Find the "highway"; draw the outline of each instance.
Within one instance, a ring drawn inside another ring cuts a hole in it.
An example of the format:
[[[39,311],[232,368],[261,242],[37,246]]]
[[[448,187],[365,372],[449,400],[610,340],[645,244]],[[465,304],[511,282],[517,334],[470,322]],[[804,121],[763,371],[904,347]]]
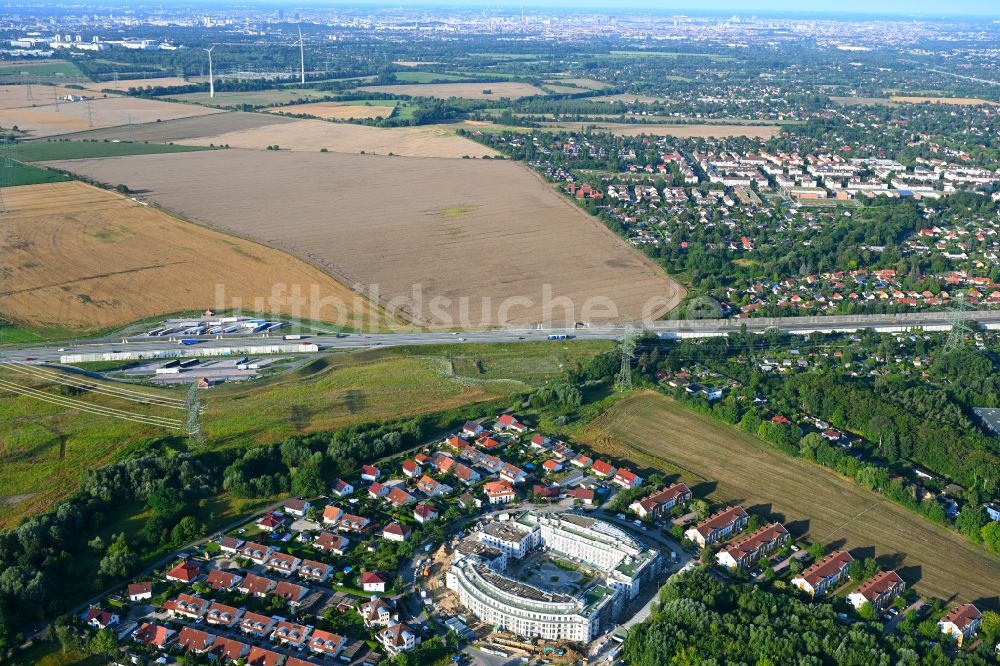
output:
[[[254,354],[254,347],[283,346],[282,351],[294,352],[305,343],[316,345],[322,350],[346,350],[396,346],[543,341],[551,335],[565,335],[571,339],[616,340],[623,335],[623,326],[603,324],[570,328],[508,328],[453,333],[445,332],[414,332],[303,336],[304,340],[286,341],[279,335],[268,337],[205,337],[196,345],[182,347],[178,342],[143,335],[126,338],[107,338],[75,342],[35,343],[5,346],[0,351],[0,361],[30,361],[44,363],[58,363],[65,355],[127,353],[153,357],[161,353],[177,353],[182,348],[185,355],[211,355],[213,350],[238,350],[242,354]],[[946,330],[952,326],[954,314],[949,312],[917,312],[879,315],[841,315],[738,319],[694,319],[657,321],[644,328],[665,338],[700,338],[720,336],[739,331],[745,326],[748,332],[759,333],[774,329],[797,334],[816,332],[850,332],[871,328],[885,332],[915,329]],[[994,311],[969,311],[963,314],[964,319],[974,320],[989,328],[1000,328],[1000,310]]]

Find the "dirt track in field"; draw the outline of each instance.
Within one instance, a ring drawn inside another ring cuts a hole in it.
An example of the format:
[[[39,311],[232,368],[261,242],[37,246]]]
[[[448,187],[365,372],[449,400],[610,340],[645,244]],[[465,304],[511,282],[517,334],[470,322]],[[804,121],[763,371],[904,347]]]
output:
[[[883,567],[896,569],[904,579],[922,593],[949,599],[956,595],[964,601],[985,601],[985,607],[996,607],[1000,593],[1000,561],[951,530],[935,525],[915,514],[818,465],[786,455],[752,437],[692,411],[664,395],[648,392],[625,398],[586,427],[582,437],[602,452],[678,474],[699,494],[708,491],[716,501],[741,503],[744,507],[770,513],[785,524],[793,536],[849,548],[856,556],[877,557]]]
[[[195,153],[80,160],[51,163],[103,182],[124,183],[145,197],[193,221],[286,250],[315,264],[346,284],[377,285],[381,303],[395,299],[395,309],[427,325],[448,327],[540,322],[612,321],[643,316],[657,317],[678,303],[684,291],[653,263],[519,164],[503,161],[409,158],[360,155],[228,150]]]
[[[156,315],[225,305],[216,302],[217,284],[223,288],[230,308],[237,297],[248,310],[259,300],[264,310],[291,313],[286,307],[271,308],[272,285],[291,284],[315,285],[320,297],[334,296],[355,305],[355,295],[326,274],[287,254],[176,219],[159,210],[76,181],[4,189],[4,201],[9,210],[0,225],[5,272],[0,301],[5,316],[30,327],[53,327],[86,331],[105,329]],[[368,303],[362,302],[339,323],[360,324],[359,316],[372,314]],[[334,322],[334,309],[321,310]]]

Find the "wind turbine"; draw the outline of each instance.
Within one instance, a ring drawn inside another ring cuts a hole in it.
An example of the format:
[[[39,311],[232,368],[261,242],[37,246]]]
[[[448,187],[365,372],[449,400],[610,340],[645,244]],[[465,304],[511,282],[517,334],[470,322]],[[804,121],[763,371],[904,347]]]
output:
[[[216,45],[212,45],[209,49],[205,49],[208,55],[209,68],[210,90],[210,98],[214,98],[214,80],[213,71],[212,52]]]
[[[305,84],[304,56],[304,43],[301,31],[301,27],[300,23],[297,27],[298,29],[298,44],[300,48],[300,83]]]

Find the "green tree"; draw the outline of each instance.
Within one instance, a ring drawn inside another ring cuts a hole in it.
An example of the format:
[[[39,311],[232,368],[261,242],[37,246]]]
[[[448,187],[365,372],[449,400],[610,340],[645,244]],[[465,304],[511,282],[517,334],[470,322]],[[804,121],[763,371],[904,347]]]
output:
[[[799,440],[800,455],[810,460],[815,460],[817,451],[824,442],[823,438],[818,433],[812,432],[807,434]]]
[[[690,503],[690,509],[701,519],[706,518],[710,512],[710,506],[708,502],[702,499],[693,499]]]
[[[932,619],[926,619],[918,624],[917,630],[921,635],[930,640],[940,640],[941,632],[936,622]]]
[[[969,503],[961,510],[956,518],[955,525],[959,532],[977,543],[983,541],[982,528],[987,524],[988,520],[985,512],[982,507]]]
[[[171,531],[171,538],[173,542],[179,544],[194,541],[204,535],[204,525],[192,516],[186,516],[178,522]]]
[[[325,487],[319,462],[311,460],[297,470],[292,477],[292,492],[297,495],[303,497],[313,497],[322,494]]]
[[[117,640],[114,632],[109,628],[105,628],[98,631],[87,644],[87,650],[93,654],[105,656],[112,659],[116,657],[119,651]]]
[[[988,610],[983,612],[983,615],[980,626],[980,632],[986,639],[989,644],[996,644],[1000,639],[1000,613],[994,611]]]
[[[981,529],[982,538],[987,547],[993,552],[1000,555],[1000,522],[992,521]]]

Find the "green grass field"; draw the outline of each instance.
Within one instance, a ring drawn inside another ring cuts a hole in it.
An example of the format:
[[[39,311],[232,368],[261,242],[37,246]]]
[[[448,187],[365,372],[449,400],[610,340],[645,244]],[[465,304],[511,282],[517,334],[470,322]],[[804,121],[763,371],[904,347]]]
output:
[[[211,150],[211,148],[199,146],[187,146],[172,144],[158,144],[100,141],[29,141],[18,144],[15,153],[17,159],[24,162],[71,159],[112,157]]]
[[[45,339],[45,336],[37,332],[33,331],[14,325],[8,325],[4,326],[0,326],[0,345],[9,344],[17,344],[31,342],[36,342]]]
[[[96,666],[106,663],[104,659],[98,656],[92,656],[76,650],[64,651],[57,642],[40,642],[25,650],[16,653],[10,662],[10,666]]]
[[[73,62],[61,61],[41,62],[25,62],[7,65],[0,65],[0,77],[20,76],[27,72],[29,76],[38,77],[80,77],[84,76],[82,72]]]
[[[415,111],[419,108],[419,104],[405,100],[394,100],[366,99],[364,100],[337,100],[338,104],[354,106],[362,106],[366,105],[377,106],[395,106],[393,118],[406,119],[411,119]]]
[[[403,71],[394,73],[396,80],[401,83],[421,83],[462,81],[471,78],[467,75],[462,75],[443,73],[419,71]]]
[[[651,391],[628,396],[573,434],[599,451],[648,469],[660,469],[687,482],[697,495],[707,493],[718,502],[740,503],[749,510],[769,513],[784,523],[794,537],[848,548],[867,557],[874,553],[884,568],[893,568],[919,592],[950,600],[955,595],[963,601],[985,600],[995,606],[1000,576],[1000,560],[951,531],[887,500],[821,466],[784,454],[758,439],[692,411],[671,398]]]
[[[25,164],[15,161],[12,165],[6,179],[10,186],[18,186],[68,181],[69,178],[59,173]],[[5,169],[0,165],[0,175]]]
[[[610,348],[610,343],[599,341],[512,344],[456,345],[382,349],[365,352],[325,355],[294,371],[251,383],[220,386],[201,394],[204,407],[203,426],[209,447],[238,447],[280,440],[294,433],[328,430],[348,425],[441,412],[475,403],[505,399],[561,375],[565,366]],[[183,447],[184,437],[175,431],[90,413],[15,394],[0,385],[0,504],[6,509],[0,517],[0,527],[13,525],[21,518],[44,509],[75,491],[84,472],[133,453],[155,438],[172,437],[171,444]],[[183,412],[161,408],[147,408],[103,395],[89,393],[73,397],[91,404],[184,419]],[[0,380],[42,390],[54,397],[60,397],[57,386],[0,366]],[[129,386],[134,390],[183,400],[185,390]]]
[[[392,118],[397,118],[405,120],[413,119],[414,114],[419,107],[418,104],[407,101],[401,101],[396,104],[396,109]]]
[[[540,343],[480,345],[401,348],[324,357],[299,370],[251,385],[220,386],[207,397],[204,430],[213,446],[230,446],[277,440],[299,432],[329,430],[353,424],[402,418],[451,409],[463,405],[505,398],[560,375],[565,364],[588,357],[608,347],[606,343],[578,342],[566,345]]]
[[[152,439],[169,433],[156,426],[89,413],[75,407],[17,394],[9,389],[10,384],[43,391],[48,400],[60,401],[70,397],[88,406],[107,407],[144,415],[151,414],[183,419],[183,412],[143,406],[129,401],[95,393],[73,396],[61,395],[55,383],[19,373],[5,366],[0,366],[0,429],[3,435],[0,441],[0,504],[6,509],[0,516],[0,527],[13,525],[22,517],[46,508],[75,490],[82,472],[110,462],[135,450]],[[160,396],[166,393],[154,389],[140,389]]]

